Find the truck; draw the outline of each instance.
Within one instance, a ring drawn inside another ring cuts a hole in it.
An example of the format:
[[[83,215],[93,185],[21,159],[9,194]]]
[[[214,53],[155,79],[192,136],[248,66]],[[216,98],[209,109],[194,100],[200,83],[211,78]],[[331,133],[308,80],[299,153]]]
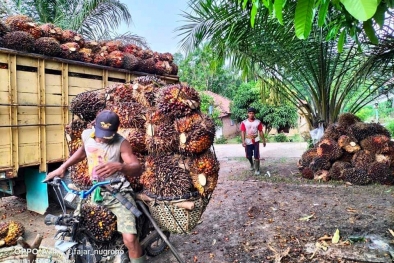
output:
[[[47,185],[42,182],[47,173],[59,167],[68,157],[68,146],[64,130],[66,125],[73,119],[69,110],[69,106],[73,98],[80,93],[104,88],[116,83],[123,83],[132,81],[136,77],[147,75],[147,73],[139,72],[58,58],[0,48],[0,196],[25,196],[27,204],[27,209],[42,214],[46,212],[49,202]],[[179,77],[174,75],[157,76],[169,84],[179,82]]]

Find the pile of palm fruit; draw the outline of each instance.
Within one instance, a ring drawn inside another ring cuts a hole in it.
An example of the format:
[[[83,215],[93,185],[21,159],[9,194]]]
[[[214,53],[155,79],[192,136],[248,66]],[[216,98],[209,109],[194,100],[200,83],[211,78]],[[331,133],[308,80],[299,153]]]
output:
[[[0,47],[26,52],[36,53],[48,56],[61,58],[125,69],[133,71],[138,71],[160,75],[177,75],[178,69],[177,65],[173,61],[173,56],[169,53],[160,53],[139,47],[133,44],[124,44],[120,41],[103,41],[97,42],[86,39],[81,35],[71,30],[64,30],[52,24],[44,24],[40,25],[34,22],[31,18],[21,15],[16,15],[5,18],[4,21],[0,21]]]
[[[94,117],[100,110],[108,109],[117,113],[120,118],[120,128],[118,132],[130,142],[131,146],[144,168],[141,178],[128,178],[135,191],[143,190],[150,197],[165,200],[171,200],[199,195],[208,197],[214,191],[218,178],[219,164],[214,153],[210,149],[214,141],[215,129],[213,120],[200,111],[200,100],[198,92],[189,86],[181,84],[171,84],[167,85],[161,80],[153,76],[145,76],[134,79],[132,83],[122,84],[116,84],[101,90],[81,93],[74,98],[70,106],[70,110],[74,116],[73,121],[66,128],[70,154],[74,153],[81,144],[81,133],[94,122]],[[71,177],[74,183],[81,187],[87,187],[91,185],[90,177],[87,173],[87,161],[78,164],[71,169]]]
[[[94,126],[94,117],[100,111],[106,109],[116,112],[120,119],[120,127],[118,133],[130,142],[133,151],[143,166],[143,174],[139,177],[127,177],[134,190],[158,201],[166,201],[195,198],[203,198],[206,206],[218,182],[219,163],[214,152],[210,150],[214,140],[215,126],[212,119],[200,111],[200,100],[198,92],[189,86],[181,84],[167,84],[159,78],[152,76],[145,76],[134,79],[131,83],[121,84],[116,84],[101,90],[81,93],[74,98],[70,106],[70,110],[74,117],[72,121],[65,130],[69,145],[69,151],[72,155],[81,144],[81,134],[84,129]],[[82,188],[88,188],[92,183],[88,172],[87,161],[85,160],[71,168],[71,178],[76,185]],[[99,231],[93,231],[98,236],[104,234]],[[99,229],[97,225],[93,224],[95,228]]]
[[[339,116],[338,122],[328,126],[322,138],[315,146],[315,147],[304,152],[298,164],[298,167],[303,177],[309,179],[320,179],[325,181],[332,180],[340,180],[354,184],[360,185],[364,185],[372,183],[385,184],[394,184],[394,143],[391,139],[391,134],[387,129],[378,123],[367,123],[361,122],[357,116],[349,113],[345,113]]]
[[[24,234],[24,226],[19,222],[15,221],[11,221],[9,222],[1,222],[0,225],[0,247],[5,246],[13,246],[17,244],[17,242],[18,238]]]

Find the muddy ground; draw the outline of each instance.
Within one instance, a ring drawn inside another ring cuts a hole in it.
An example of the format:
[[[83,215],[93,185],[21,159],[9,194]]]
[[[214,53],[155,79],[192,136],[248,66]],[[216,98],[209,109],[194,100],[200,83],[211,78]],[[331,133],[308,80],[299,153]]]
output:
[[[388,229],[394,229],[394,215],[392,206],[394,199],[394,187],[377,185],[361,186],[353,186],[340,182],[317,182],[301,178],[296,167],[297,157],[266,157],[262,165],[262,176],[255,176],[248,168],[248,163],[243,157],[219,157],[221,166],[218,185],[204,214],[199,225],[189,235],[172,235],[170,239],[186,262],[338,262],[392,262],[390,251],[394,247],[391,243],[394,239]],[[13,197],[0,199],[0,218],[21,220],[27,228],[25,238],[31,242],[37,233],[42,233],[46,238],[42,245],[51,245],[54,228],[43,225],[43,216],[27,211],[24,200]],[[147,260],[151,263],[178,262],[168,249],[164,254]],[[340,237],[338,244],[333,244],[331,238],[338,228]],[[51,212],[56,212],[57,207],[53,204]],[[318,240],[326,235],[330,236],[323,241]]]

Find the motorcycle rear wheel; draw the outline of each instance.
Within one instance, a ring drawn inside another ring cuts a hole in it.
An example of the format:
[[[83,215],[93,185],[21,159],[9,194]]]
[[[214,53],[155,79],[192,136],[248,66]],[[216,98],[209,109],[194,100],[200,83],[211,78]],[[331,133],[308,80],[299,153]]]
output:
[[[144,242],[145,244],[144,248],[147,255],[153,257],[157,256],[163,252],[167,247],[166,243],[162,238],[157,231],[153,231],[145,238]],[[166,236],[168,240],[171,232],[166,231],[163,232]]]

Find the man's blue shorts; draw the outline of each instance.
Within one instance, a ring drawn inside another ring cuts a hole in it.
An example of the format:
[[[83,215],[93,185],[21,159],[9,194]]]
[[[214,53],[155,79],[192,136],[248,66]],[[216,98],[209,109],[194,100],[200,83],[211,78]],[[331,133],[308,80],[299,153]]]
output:
[[[254,157],[254,159],[260,159],[259,148],[259,142],[255,142],[254,144],[246,145],[245,148],[246,158],[252,158],[253,155]]]

